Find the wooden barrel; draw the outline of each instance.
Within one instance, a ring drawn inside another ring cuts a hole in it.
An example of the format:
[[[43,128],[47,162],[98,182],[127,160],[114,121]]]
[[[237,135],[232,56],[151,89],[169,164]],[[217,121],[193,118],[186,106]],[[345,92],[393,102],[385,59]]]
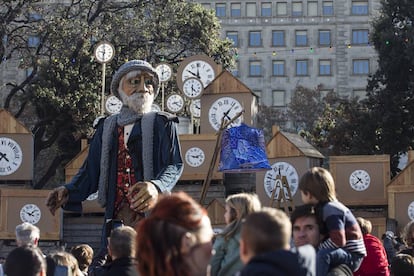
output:
[[[226,197],[230,195],[239,193],[244,192],[251,193],[256,192],[256,174],[257,173],[254,172],[250,173],[224,173],[223,176],[223,181],[225,188],[225,195]]]

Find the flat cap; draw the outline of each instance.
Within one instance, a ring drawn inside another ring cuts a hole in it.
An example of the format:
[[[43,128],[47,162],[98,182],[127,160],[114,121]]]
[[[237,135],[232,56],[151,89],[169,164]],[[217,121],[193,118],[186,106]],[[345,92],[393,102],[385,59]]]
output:
[[[151,64],[146,61],[140,60],[131,60],[122,65],[114,74],[112,78],[111,85],[111,93],[117,97],[120,98],[118,91],[119,83],[123,76],[130,72],[138,70],[139,71],[145,71],[151,73],[154,77],[153,76],[154,88],[154,98],[156,98],[158,94],[159,90],[159,77],[157,72],[151,65]]]

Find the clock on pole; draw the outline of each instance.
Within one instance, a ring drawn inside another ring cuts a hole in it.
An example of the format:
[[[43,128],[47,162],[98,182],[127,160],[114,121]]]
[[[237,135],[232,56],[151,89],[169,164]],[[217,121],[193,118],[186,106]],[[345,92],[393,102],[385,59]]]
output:
[[[160,80],[161,86],[161,97],[162,95],[161,104],[161,110],[164,111],[165,91],[165,82],[169,81],[171,79],[172,75],[172,66],[167,63],[162,63],[158,64],[155,69],[158,74]]]
[[[181,111],[184,107],[184,100],[182,96],[178,94],[172,94],[167,97],[167,99],[166,104],[169,111],[173,113],[177,113]]]
[[[186,78],[188,79],[184,80],[183,87],[183,92],[185,96],[191,99],[199,98],[204,90],[204,86],[201,80],[197,78],[193,77],[191,78]]]
[[[110,43],[106,41],[102,41],[104,42],[99,42],[95,47],[94,51],[94,55],[97,61],[102,64],[102,79],[101,100],[101,114],[102,116],[105,112],[105,79],[106,63],[110,62],[113,59],[115,52],[114,46]]]
[[[116,96],[112,95],[106,99],[105,108],[108,114],[109,113],[111,115],[116,114],[120,112],[123,105],[122,101],[117,98]]]

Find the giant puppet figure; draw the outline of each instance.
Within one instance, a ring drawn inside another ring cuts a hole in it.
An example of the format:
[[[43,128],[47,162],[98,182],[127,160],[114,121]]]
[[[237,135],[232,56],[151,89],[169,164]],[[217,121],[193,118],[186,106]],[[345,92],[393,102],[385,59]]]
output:
[[[110,116],[100,121],[90,144],[88,156],[77,174],[70,183],[56,188],[49,194],[46,203],[53,215],[58,208],[73,211],[82,211],[81,203],[90,195],[98,191],[98,201],[105,209],[105,220],[122,219],[125,224],[133,226],[154,206],[159,194],[170,193],[181,175],[183,167],[177,129],[178,118],[166,112],[151,112],[151,106],[158,93],[159,79],[157,72],[148,62],[140,60],[133,60],[125,63],[114,74],[111,84],[111,92],[123,102],[123,106],[119,114]]]

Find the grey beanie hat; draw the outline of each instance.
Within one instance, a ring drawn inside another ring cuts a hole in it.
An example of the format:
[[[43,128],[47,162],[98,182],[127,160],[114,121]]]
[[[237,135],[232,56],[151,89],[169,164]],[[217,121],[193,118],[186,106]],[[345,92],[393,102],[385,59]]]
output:
[[[119,98],[120,98],[118,91],[119,83],[123,76],[132,71],[139,70],[147,71],[153,75],[154,75],[154,80],[153,78],[154,84],[154,100],[157,96],[159,91],[159,77],[157,72],[151,65],[151,64],[146,61],[140,60],[131,60],[122,65],[114,74],[112,78],[111,85],[111,90],[112,94]]]

